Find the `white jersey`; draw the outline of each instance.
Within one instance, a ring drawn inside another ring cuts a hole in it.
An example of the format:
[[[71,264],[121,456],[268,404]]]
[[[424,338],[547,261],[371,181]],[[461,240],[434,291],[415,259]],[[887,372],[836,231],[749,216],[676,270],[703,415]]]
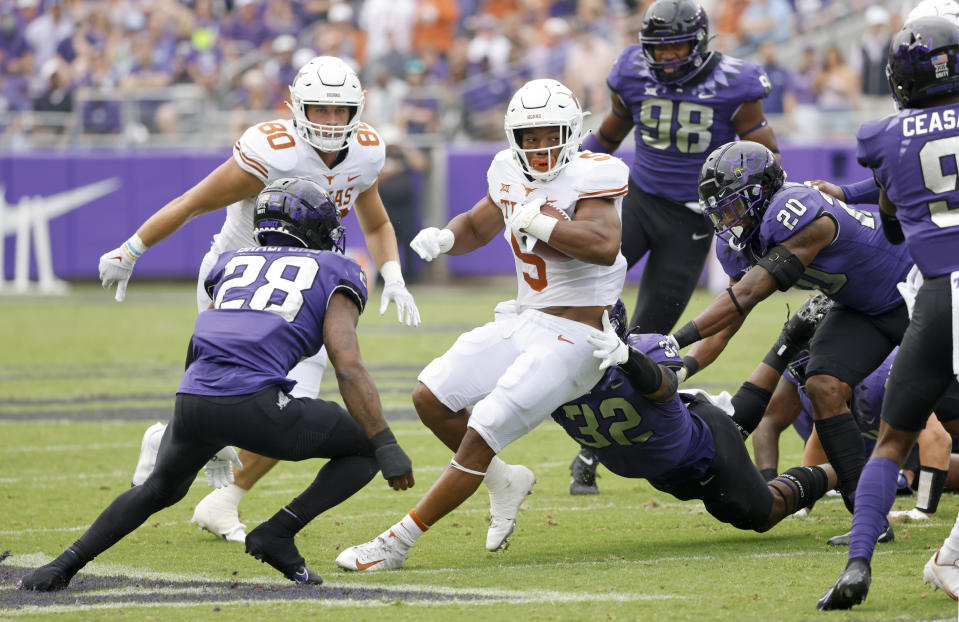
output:
[[[489,197],[501,208],[504,220],[508,220],[515,208],[531,200],[542,197],[551,205],[563,211],[573,219],[577,201],[586,198],[611,198],[621,218],[622,197],[627,193],[629,169],[620,159],[610,155],[581,152],[551,181],[530,181],[517,164],[510,149],[505,149],[495,156],[487,174]],[[603,266],[574,259],[567,261],[551,261],[523,251],[508,227],[503,234],[508,237],[514,257],[518,283],[517,300],[521,310],[554,306],[606,306],[615,304],[625,283],[626,261],[620,252],[612,266]]]
[[[282,177],[304,177],[312,180],[327,190],[343,217],[353,208],[356,197],[375,183],[385,161],[385,146],[378,134],[371,126],[361,123],[357,132],[348,144],[346,157],[331,169],[325,165],[313,147],[297,134],[292,120],[276,120],[249,127],[234,145],[233,160],[244,170],[260,179],[265,185]],[[221,231],[213,237],[212,251],[218,254],[234,249],[257,245],[253,235],[253,213],[256,196],[252,196],[227,207],[227,216]]]

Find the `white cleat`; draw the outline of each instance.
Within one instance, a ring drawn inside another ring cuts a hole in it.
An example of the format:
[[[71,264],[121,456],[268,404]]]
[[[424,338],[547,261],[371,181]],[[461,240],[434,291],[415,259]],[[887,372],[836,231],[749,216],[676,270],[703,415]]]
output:
[[[798,510],[791,515],[794,517],[799,518],[803,518],[808,517],[810,513],[808,508],[804,507]]]
[[[928,521],[932,517],[917,508],[913,508],[908,510],[893,511],[889,512],[889,518],[908,518],[915,521]]]
[[[140,453],[136,467],[131,482],[131,486],[139,486],[147,479],[154,469],[159,448],[166,425],[158,422],[150,426],[145,432],[142,438]]]
[[[246,525],[240,522],[238,516],[238,507],[233,501],[226,497],[226,488],[212,491],[197,504],[191,522],[217,536],[232,542],[244,542],[246,535]]]
[[[402,568],[408,553],[411,547],[399,540],[391,529],[378,536],[373,540],[363,544],[350,547],[339,554],[335,560],[336,565],[345,570],[352,571],[376,571]]]
[[[939,553],[938,549],[925,565],[923,572],[923,582],[931,584],[935,590],[937,588],[942,590],[954,600],[959,600],[959,568],[955,563],[951,564],[940,564],[938,560]]]
[[[503,488],[496,490],[489,489],[490,505],[490,519],[486,542],[486,549],[491,552],[507,549],[509,542],[509,537],[515,528],[518,511],[526,496],[531,493],[533,487],[537,481],[532,471],[523,465],[509,465],[510,475],[508,484]]]

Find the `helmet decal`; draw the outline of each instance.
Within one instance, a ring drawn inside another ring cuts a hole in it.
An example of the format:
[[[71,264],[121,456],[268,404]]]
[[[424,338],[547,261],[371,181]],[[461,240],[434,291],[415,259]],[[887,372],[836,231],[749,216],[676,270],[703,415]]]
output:
[[[315,250],[333,250],[343,253],[345,249],[345,230],[340,224],[340,213],[325,189],[311,180],[304,178],[281,178],[270,183],[258,195],[254,209],[254,235],[260,245],[298,246]]]

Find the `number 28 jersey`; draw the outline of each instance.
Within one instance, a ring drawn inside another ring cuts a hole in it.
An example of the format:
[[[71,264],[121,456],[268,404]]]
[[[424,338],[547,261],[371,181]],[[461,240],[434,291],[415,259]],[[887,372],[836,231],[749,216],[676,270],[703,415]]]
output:
[[[337,292],[350,296],[362,312],[367,298],[367,287],[364,274],[355,261],[335,252],[285,247],[258,247],[228,251],[220,256],[206,279],[206,286],[215,306],[198,314],[191,343],[192,361],[184,375],[177,392],[204,395],[240,395],[252,393],[271,386],[279,386],[288,392],[295,383],[286,377],[290,370],[302,357],[315,355],[323,345],[323,326],[329,298]]]
[[[612,198],[617,214],[621,214],[622,197],[627,193],[628,170],[625,164],[614,156],[585,152],[576,153],[571,161],[551,182],[529,180],[516,162],[511,150],[500,151],[494,158],[487,173],[489,198],[501,209],[505,222],[518,206],[540,197],[575,220],[576,202],[586,198]],[[625,283],[626,261],[620,252],[612,266],[603,266],[574,259],[560,262],[545,259],[522,248],[507,225],[503,232],[513,253],[518,283],[517,301],[521,309],[555,306],[603,306],[615,304]]]
[[[303,177],[314,181],[327,190],[343,217],[353,208],[356,197],[375,183],[385,161],[385,146],[378,134],[371,126],[363,124],[349,142],[345,159],[330,169],[320,158],[313,147],[297,134],[292,120],[276,120],[249,127],[234,145],[233,159],[242,169],[258,178],[265,185],[282,177]],[[214,236],[213,251],[219,253],[234,249],[256,246],[253,236],[253,216],[255,200],[254,196],[228,206],[226,219],[220,232]]]

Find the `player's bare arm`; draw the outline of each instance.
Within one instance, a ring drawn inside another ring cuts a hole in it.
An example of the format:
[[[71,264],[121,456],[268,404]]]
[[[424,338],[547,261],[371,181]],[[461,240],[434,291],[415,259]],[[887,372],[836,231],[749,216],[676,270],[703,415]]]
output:
[[[896,207],[890,200],[884,188],[880,188],[879,197],[879,207],[880,223],[884,234],[887,240],[893,244],[900,244],[905,241],[905,237],[899,221],[896,215],[897,211]]]
[[[774,131],[766,122],[761,101],[757,99],[743,104],[734,115],[733,122],[737,135],[744,140],[748,140],[762,144],[775,154],[780,159],[778,144]]]
[[[447,254],[454,255],[460,255],[470,252],[487,244],[506,226],[501,210],[487,194],[481,199],[468,211],[458,215],[451,220],[446,228],[450,230],[455,236],[453,245]]]
[[[215,169],[205,178],[181,195],[169,202],[144,222],[136,232],[145,246],[150,247],[168,237],[185,224],[197,216],[220,209],[239,201],[258,194],[264,187],[263,181],[242,169],[231,157]]]
[[[621,244],[621,222],[611,199],[601,198],[591,198],[578,200],[574,221],[559,220],[549,238],[549,245],[576,259],[589,263],[609,266],[615,262]]]
[[[378,191],[378,182],[374,182],[367,190],[357,196],[354,207],[358,222],[363,233],[371,258],[378,267],[389,261],[399,261],[399,256],[394,227],[391,222]]]
[[[742,279],[714,301],[693,322],[701,337],[711,336],[745,317],[754,306],[766,298],[778,288],[778,282],[769,270],[757,267],[748,271]],[[809,265],[821,249],[828,245],[835,239],[836,231],[835,223],[830,216],[821,216],[796,232],[781,245],[790,252],[805,266]]]
[[[594,135],[604,147],[607,153],[613,153],[633,129],[632,114],[615,91],[610,91],[611,109]]]

